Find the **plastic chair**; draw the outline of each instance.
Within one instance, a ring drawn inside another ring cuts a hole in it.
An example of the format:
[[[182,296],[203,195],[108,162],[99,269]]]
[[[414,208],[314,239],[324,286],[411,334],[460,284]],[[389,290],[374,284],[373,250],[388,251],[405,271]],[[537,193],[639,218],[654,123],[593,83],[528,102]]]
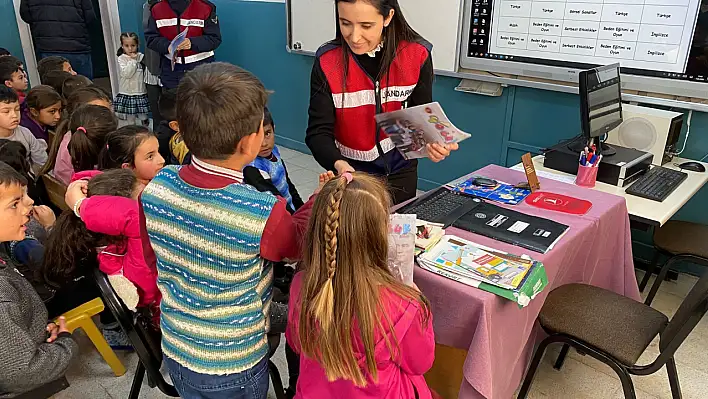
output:
[[[48,174],[42,175],[42,180],[45,186],[48,196],[50,200],[55,206],[63,211],[69,209],[65,202],[65,195],[67,188],[64,184]]]
[[[664,314],[647,305],[603,289],[583,284],[569,284],[555,289],[548,296],[539,316],[540,326],[551,335],[542,341],[536,351],[517,398],[526,398],[541,360],[548,345],[556,342],[564,344],[554,367],[560,369],[570,346],[610,366],[617,374],[622,384],[625,398],[635,399],[636,395],[631,375],[646,376],[654,373],[666,365],[673,399],[681,399],[681,392],[674,354],[708,310],[708,272],[697,282],[670,321]],[[638,359],[658,334],[660,338],[658,356],[651,364],[637,366]]]
[[[69,331],[73,333],[76,329],[82,329],[87,335],[103,358],[113,371],[116,376],[121,376],[126,373],[126,369],[122,363],[117,357],[114,352],[106,341],[104,337],[91,318],[105,310],[104,304],[99,297],[94,299],[75,308],[61,315],[66,318],[66,326]]]
[[[156,387],[164,394],[173,397],[178,397],[179,395],[176,389],[164,379],[160,371],[162,356],[159,337],[159,333],[150,327],[151,319],[143,314],[130,311],[124,304],[110,284],[106,275],[98,269],[94,269],[94,275],[97,285],[106,304],[127,336],[138,356],[139,360],[132,383],[129,399],[138,399],[145,374],[147,373],[149,387]]]
[[[670,221],[654,231],[653,241],[656,254],[639,285],[639,289],[643,292],[651,276],[659,264],[662,256],[666,256],[669,258],[662,267],[644,303],[650,306],[659,288],[668,273],[670,265],[675,262],[682,261],[708,266],[708,232],[708,226],[684,221]]]

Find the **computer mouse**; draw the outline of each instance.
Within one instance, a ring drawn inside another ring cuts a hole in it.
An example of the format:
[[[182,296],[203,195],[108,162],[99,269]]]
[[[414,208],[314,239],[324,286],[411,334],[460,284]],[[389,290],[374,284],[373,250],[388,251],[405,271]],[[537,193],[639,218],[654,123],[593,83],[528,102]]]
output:
[[[498,182],[495,180],[487,178],[481,177],[477,177],[473,179],[472,184],[476,186],[485,187],[493,187],[497,186]]]
[[[685,170],[697,172],[705,172],[706,170],[703,164],[693,161],[689,161],[683,163],[679,165],[679,168]]]

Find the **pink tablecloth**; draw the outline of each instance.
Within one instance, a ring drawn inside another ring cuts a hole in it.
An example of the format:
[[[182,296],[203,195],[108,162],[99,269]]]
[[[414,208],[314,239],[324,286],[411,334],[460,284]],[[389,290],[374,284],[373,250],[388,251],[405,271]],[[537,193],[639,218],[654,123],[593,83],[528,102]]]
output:
[[[543,190],[589,200],[594,205],[586,215],[579,216],[538,209],[524,203],[514,206],[515,210],[553,220],[570,226],[569,230],[550,252],[544,255],[455,228],[447,229],[448,234],[458,235],[478,243],[516,254],[527,254],[544,263],[550,285],[524,309],[519,309],[516,304],[487,292],[452,281],[419,268],[415,269],[415,282],[431,302],[436,340],[440,344],[469,350],[464,367],[464,378],[460,391],[460,398],[511,398],[519,385],[536,341],[534,324],[547,295],[553,288],[570,283],[581,282],[611,290],[637,300],[640,298],[633,263],[629,218],[624,198],[547,179],[541,179]],[[526,180],[523,173],[494,165],[490,165],[474,173],[514,184]]]

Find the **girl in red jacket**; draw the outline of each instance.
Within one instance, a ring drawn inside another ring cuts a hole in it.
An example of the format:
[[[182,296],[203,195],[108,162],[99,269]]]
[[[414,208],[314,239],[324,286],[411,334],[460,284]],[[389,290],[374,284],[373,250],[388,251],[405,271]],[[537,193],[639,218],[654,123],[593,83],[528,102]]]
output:
[[[50,281],[59,281],[73,278],[73,276],[87,273],[80,268],[93,267],[95,258],[100,269],[107,274],[118,294],[129,308],[144,307],[156,309],[160,299],[160,294],[157,287],[157,271],[147,265],[144,259],[140,233],[138,197],[142,188],[134,173],[127,169],[114,169],[103,172],[97,171],[78,172],[73,178],[74,182],[67,188],[66,201],[72,209],[64,212],[56,222],[55,231],[61,233],[49,241],[45,254],[45,277]]]

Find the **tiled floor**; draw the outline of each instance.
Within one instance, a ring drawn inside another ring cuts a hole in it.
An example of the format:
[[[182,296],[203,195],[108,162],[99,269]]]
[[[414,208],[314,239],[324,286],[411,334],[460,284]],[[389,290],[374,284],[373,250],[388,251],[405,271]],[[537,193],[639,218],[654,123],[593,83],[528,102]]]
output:
[[[553,370],[552,365],[559,348],[551,348],[537,374],[530,397],[536,399],[563,399],[567,398],[582,399],[614,399],[623,397],[620,383],[610,368],[588,356],[581,356],[572,351],[561,371]],[[129,393],[137,358],[134,354],[118,354],[130,371],[122,377],[115,377],[85,337],[79,333],[81,353],[66,375],[72,386],[54,397],[64,399],[125,399]],[[676,355],[683,397],[687,399],[708,398],[708,320],[704,319],[687,339]],[[307,199],[317,186],[318,175],[322,170],[311,156],[281,147],[281,153],[285,161],[291,180],[296,186],[303,199]],[[671,317],[697,279],[682,275],[677,282],[664,282],[652,306]],[[671,395],[666,372],[662,370],[651,376],[633,378],[640,399],[669,399]],[[287,368],[282,344],[273,358],[281,373],[283,381],[287,382]],[[650,363],[658,353],[658,340],[655,340],[643,355],[641,362]],[[165,398],[157,389],[151,389],[144,383],[141,398]],[[638,270],[638,279],[643,275]],[[269,399],[275,397],[271,391]]]

